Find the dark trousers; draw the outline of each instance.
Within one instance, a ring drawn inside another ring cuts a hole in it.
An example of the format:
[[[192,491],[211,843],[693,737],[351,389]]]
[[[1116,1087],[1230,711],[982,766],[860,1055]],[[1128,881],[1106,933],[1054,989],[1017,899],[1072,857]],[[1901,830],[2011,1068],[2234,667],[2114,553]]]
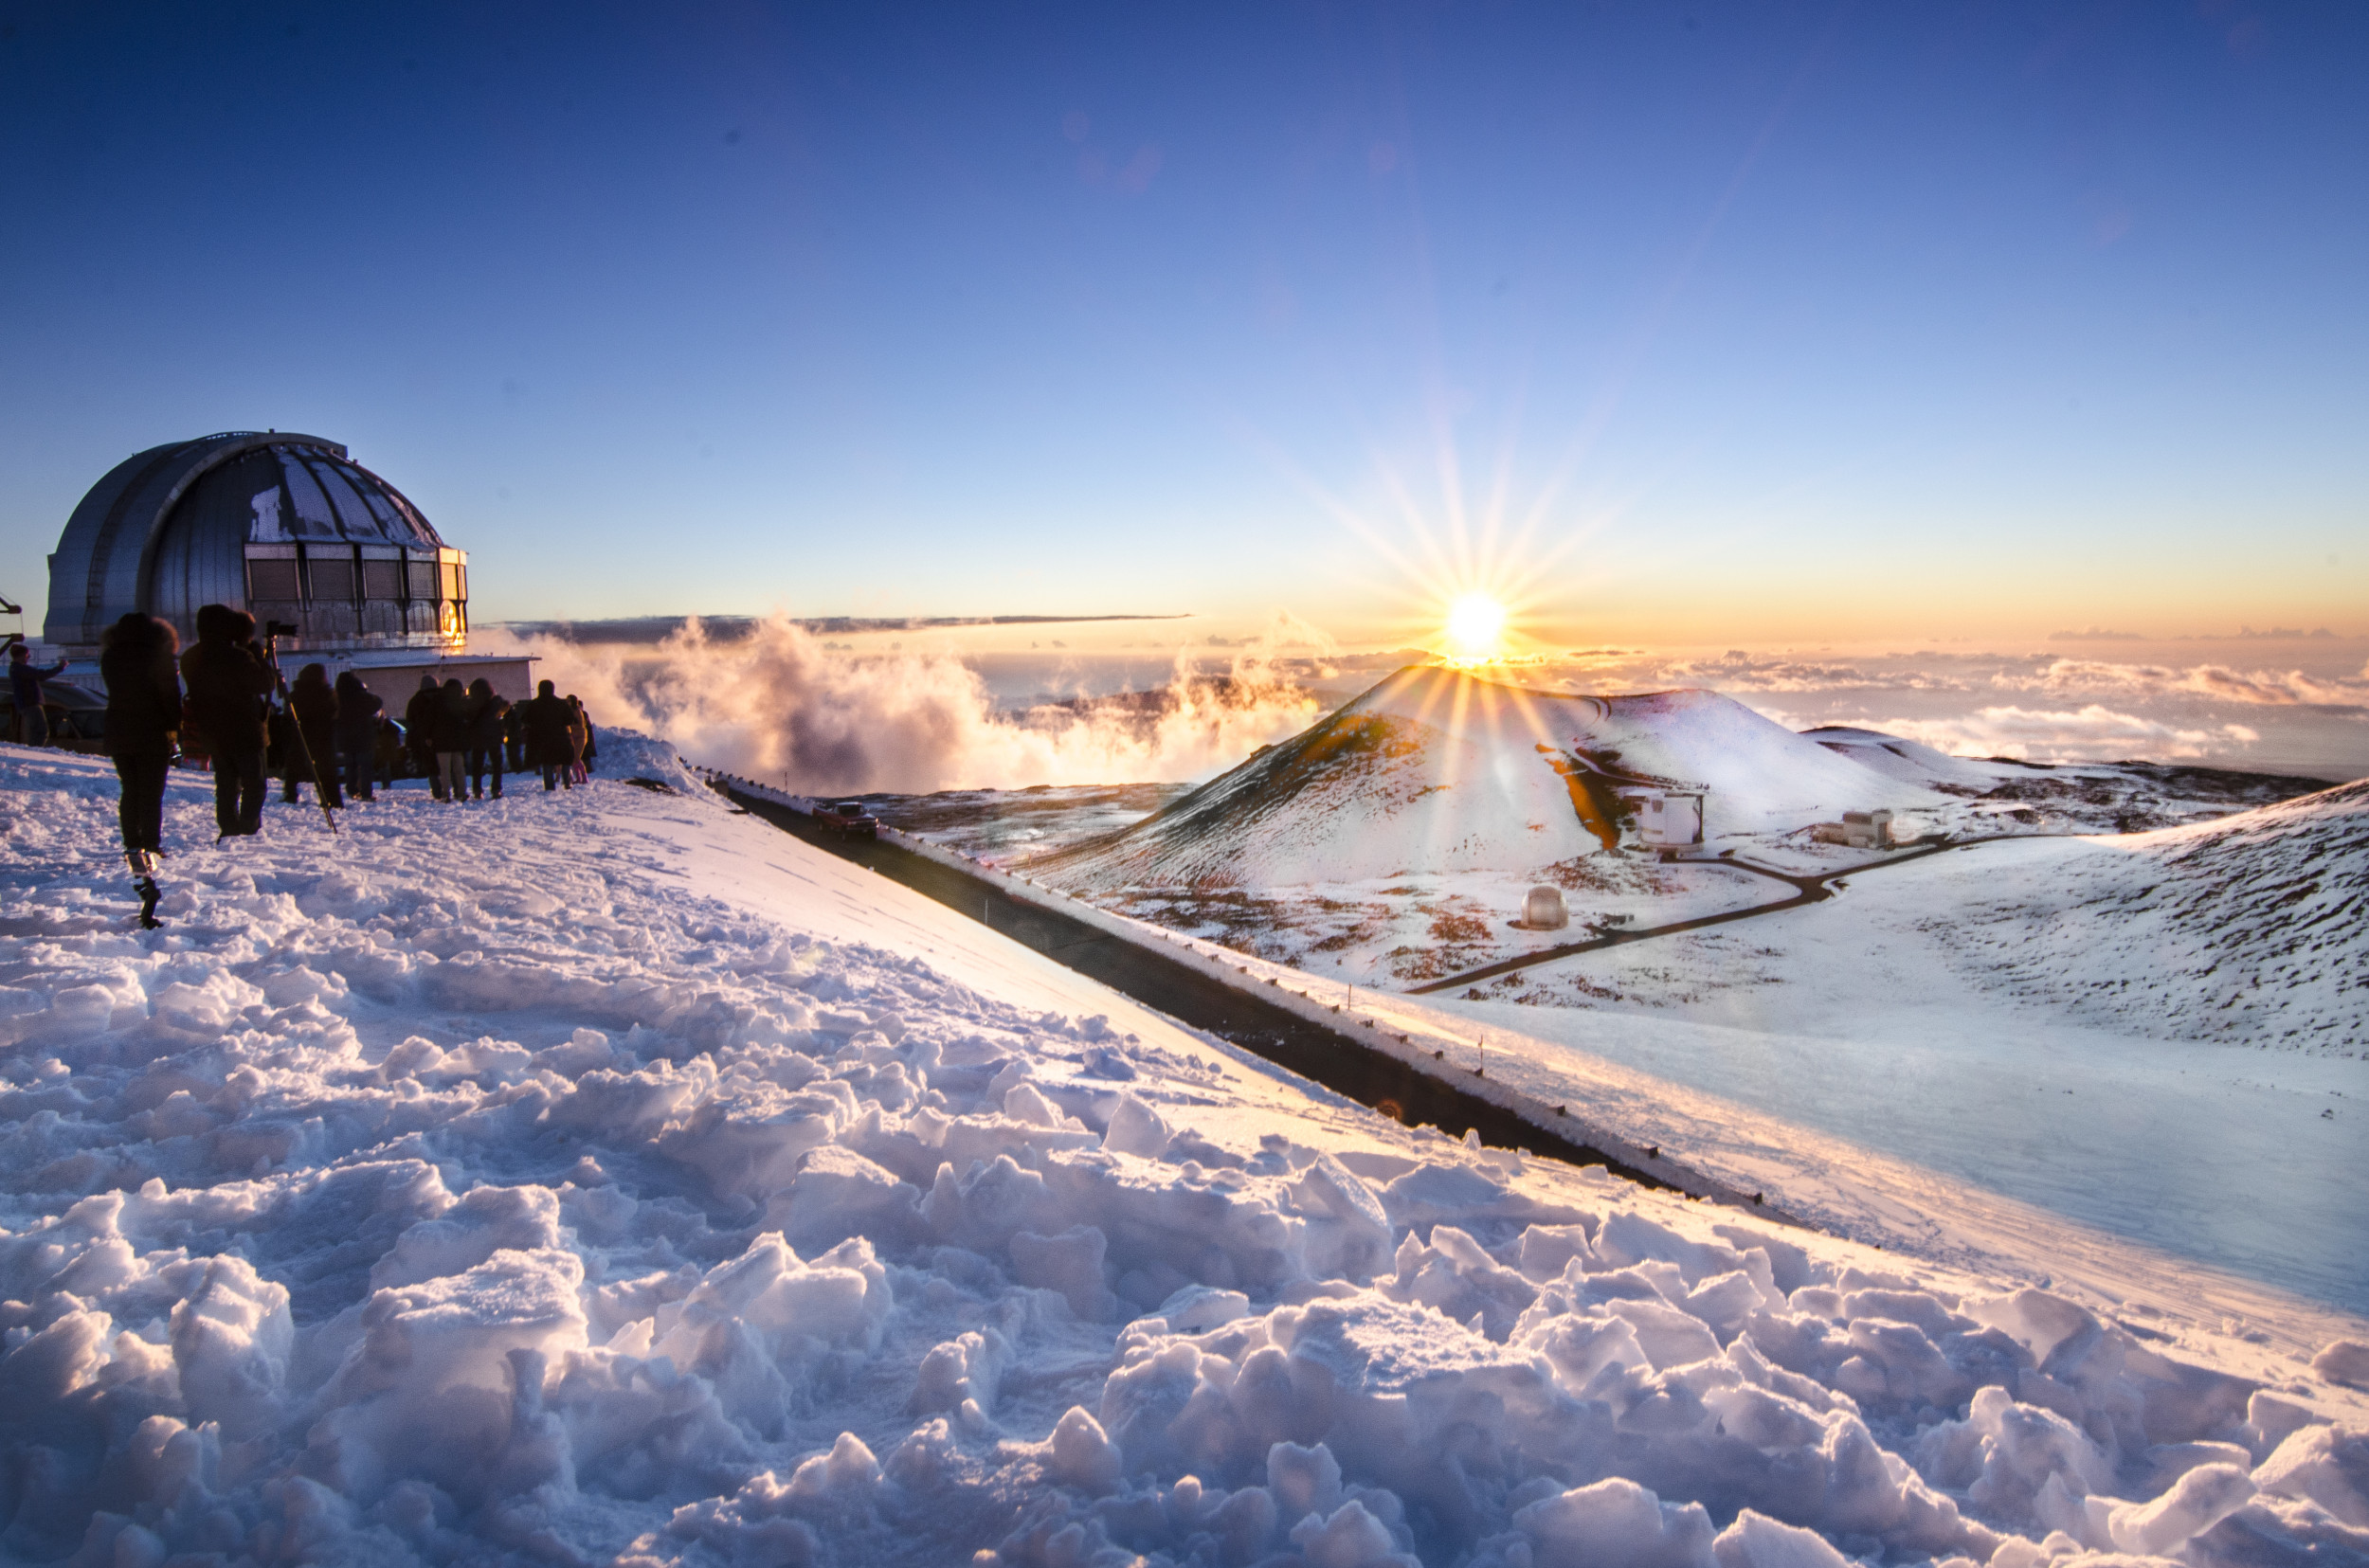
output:
[[[497,799],[501,796],[504,771],[503,748],[497,744],[490,747],[474,747],[469,749],[467,764],[472,793],[481,797],[484,793],[484,779],[490,769],[492,780],[492,793]]]
[[[552,761],[548,758],[541,763],[543,787],[548,792],[557,788],[572,788],[570,764],[565,760]]]
[[[259,832],[266,787],[263,751],[260,748],[242,752],[216,752],[213,758],[218,831],[224,836],[252,835]]]
[[[119,822],[125,850],[161,850],[161,821],[163,798],[171,767],[171,753],[162,749],[115,756],[114,761],[120,784]]]
[[[340,748],[340,758],[347,792],[352,799],[368,801],[373,799],[376,768],[376,742],[374,737],[364,737]]]
[[[334,757],[323,753],[313,753],[292,748],[286,762],[283,776],[283,800],[293,803],[300,799],[300,784],[310,779],[316,779],[322,800],[333,808],[342,807],[343,802]],[[308,755],[315,757],[315,766],[309,772],[305,763]]]

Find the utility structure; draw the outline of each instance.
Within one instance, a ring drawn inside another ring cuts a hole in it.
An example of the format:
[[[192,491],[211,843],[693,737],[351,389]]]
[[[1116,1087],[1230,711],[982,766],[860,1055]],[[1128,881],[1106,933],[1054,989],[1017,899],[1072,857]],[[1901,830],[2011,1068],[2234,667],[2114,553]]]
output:
[[[532,691],[529,658],[470,655],[468,562],[394,486],[352,460],[344,445],[319,437],[273,430],[226,432],[157,446],[125,459],[98,481],[76,507],[52,555],[45,641],[69,659],[94,658],[105,628],[126,612],[140,612],[171,622],[189,644],[201,604],[223,604],[252,613],[261,628],[280,622],[283,653],[354,673],[397,712],[424,673],[468,681],[481,676],[507,698],[522,699]]]

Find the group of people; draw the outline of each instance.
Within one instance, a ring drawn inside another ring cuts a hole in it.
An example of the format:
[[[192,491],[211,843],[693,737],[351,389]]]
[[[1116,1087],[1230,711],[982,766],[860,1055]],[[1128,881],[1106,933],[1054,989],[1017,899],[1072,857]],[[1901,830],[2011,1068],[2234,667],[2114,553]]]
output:
[[[198,610],[196,642],[184,654],[172,624],[141,614],[126,614],[105,631],[99,664],[107,693],[106,739],[121,785],[119,819],[125,852],[142,899],[141,923],[154,928],[164,794],[170,768],[181,750],[211,759],[220,839],[260,832],[268,755],[276,741],[285,801],[298,801],[303,782],[316,781],[327,810],[375,798],[383,704],[352,670],[331,682],[323,663],[306,663],[283,689],[273,649],[258,639],[252,615],[216,604]],[[578,699],[541,680],[537,695],[514,707],[480,677],[469,686],[430,675],[406,708],[407,740],[439,802],[465,802],[501,797],[504,772],[539,766],[546,791],[585,782],[594,754],[594,732]]]

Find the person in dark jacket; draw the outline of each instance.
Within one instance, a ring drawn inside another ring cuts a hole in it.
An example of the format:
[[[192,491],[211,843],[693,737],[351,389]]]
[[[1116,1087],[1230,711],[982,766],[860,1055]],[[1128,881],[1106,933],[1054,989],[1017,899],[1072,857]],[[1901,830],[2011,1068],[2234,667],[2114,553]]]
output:
[[[181,722],[182,690],[176,664],[178,635],[168,622],[129,612],[102,633],[99,667],[107,691],[106,743],[120,781],[119,822],[124,851],[142,900],[141,923],[153,929],[158,892],[154,879],[161,855],[162,802]]]
[[[552,680],[539,681],[537,695],[525,704],[528,765],[540,768],[546,793],[562,786],[572,788],[570,730],[573,712],[567,700],[557,695]]]
[[[262,648],[254,640],[254,617],[229,606],[211,604],[201,607],[197,616],[198,640],[182,658],[182,675],[187,689],[186,718],[204,742],[215,770],[217,820],[220,837],[251,836],[259,832],[264,794],[264,698],[278,683]]]
[[[503,737],[509,772],[521,774],[528,767],[526,716],[532,699],[509,707],[504,722]]]
[[[338,675],[335,684],[336,716],[333,731],[334,752],[350,801],[372,801],[377,774],[377,748],[384,705],[350,669]]]
[[[437,766],[435,738],[438,719],[443,704],[442,689],[432,674],[423,675],[420,688],[408,701],[403,720],[414,764],[429,780],[433,800],[442,801],[445,799],[443,779]]]
[[[62,674],[68,662],[63,659],[45,669],[32,665],[29,649],[22,640],[9,644],[9,687],[20,737],[26,745],[42,746],[48,744],[47,716],[43,706],[43,681]]]
[[[317,784],[323,802],[333,810],[343,806],[335,762],[335,734],[338,713],[336,695],[322,662],[305,663],[289,691],[286,704],[291,722],[282,759],[283,800],[292,803],[300,798],[300,784],[309,778]]]
[[[466,759],[470,742],[470,707],[466,690],[456,676],[445,680],[442,688],[438,725],[434,734],[437,770],[454,804],[467,802],[465,779]]]
[[[484,780],[489,769],[492,777],[492,799],[501,799],[504,769],[504,733],[511,706],[494,691],[487,680],[479,676],[469,688],[470,711],[467,769],[473,799],[485,799]]]

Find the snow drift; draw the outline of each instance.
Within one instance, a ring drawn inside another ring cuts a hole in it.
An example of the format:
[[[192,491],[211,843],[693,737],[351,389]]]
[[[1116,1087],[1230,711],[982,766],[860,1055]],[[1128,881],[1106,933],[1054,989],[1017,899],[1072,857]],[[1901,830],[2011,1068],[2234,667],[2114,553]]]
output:
[[[174,875],[162,932],[128,928],[102,766],[8,748],[0,917],[14,937],[0,1001],[0,1546],[13,1560],[93,1562],[1122,1563],[1838,1568],[1848,1556],[2023,1568],[2150,1553],[2201,1567],[2369,1561],[2369,1438],[2055,1294],[1997,1286],[1383,1122],[1264,1071],[863,872],[729,813],[656,747],[610,734],[601,751],[642,782],[459,808],[396,789],[331,842],[301,811],[274,810],[262,838],[211,849],[199,783],[176,781],[167,813]]]
[[[1708,788],[1707,836],[1792,829],[1849,808],[1941,806],[1945,800],[1926,787],[1881,775],[1708,690],[1602,697],[1560,695],[1503,685],[1449,667],[1409,666],[1293,739],[1270,748],[1121,835],[1041,861],[1044,872],[1069,885],[1103,889],[1141,882],[1221,886],[1347,882],[1415,873],[1525,870],[1600,851],[1615,835],[1611,796],[1590,779],[1642,778]]]

